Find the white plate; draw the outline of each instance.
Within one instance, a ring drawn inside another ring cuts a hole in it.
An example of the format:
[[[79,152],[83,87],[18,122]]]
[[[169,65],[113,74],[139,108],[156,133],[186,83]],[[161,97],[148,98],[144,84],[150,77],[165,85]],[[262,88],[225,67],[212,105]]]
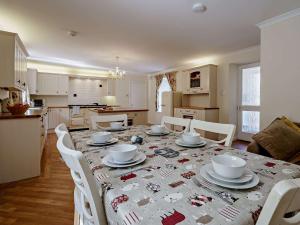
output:
[[[203,140],[198,144],[190,144],[186,143],[180,138],[178,139],[176,139],[175,142],[177,145],[184,147],[193,148],[202,147],[206,145],[207,143],[207,142]]]
[[[253,180],[254,174],[251,170],[250,170],[246,168],[245,171],[241,177],[239,178],[232,179],[223,177],[215,172],[213,168],[212,164],[208,164],[204,166],[208,167],[206,168],[206,172],[212,177],[217,180],[221,181],[226,182],[237,184],[245,183],[251,181],[252,178]]]
[[[259,178],[255,173],[252,180],[248,182],[240,184],[237,184],[225,182],[219,181],[211,177],[207,172],[207,168],[209,164],[204,166],[200,168],[200,174],[203,178],[209,182],[219,186],[231,189],[248,189],[256,186],[259,182]]]
[[[122,127],[118,129],[114,129],[110,127],[105,127],[107,128],[103,128],[103,130],[112,132],[123,131],[127,130],[129,128],[125,127]]]
[[[133,162],[134,163],[124,164],[119,164],[111,162],[113,161],[113,160],[110,154],[106,155],[102,160],[103,164],[105,164],[107,166],[115,168],[121,168],[130,167],[141,163],[145,161],[146,159],[146,155],[144,153],[140,152],[138,152],[138,156],[139,154],[137,161]]]
[[[87,145],[94,146],[104,146],[113,144],[118,142],[118,139],[117,138],[113,138],[108,141],[104,143],[96,143],[91,139],[90,138],[87,142],[86,141]]]
[[[140,153],[141,152],[137,152],[135,156],[130,160],[121,162],[113,159],[111,156],[107,158],[107,159],[109,163],[122,165],[131,164],[138,161],[142,156]]]
[[[161,133],[154,133],[150,130],[146,130],[148,131],[145,131],[145,133],[151,136],[161,136],[170,134],[170,132],[169,131],[165,131]]]

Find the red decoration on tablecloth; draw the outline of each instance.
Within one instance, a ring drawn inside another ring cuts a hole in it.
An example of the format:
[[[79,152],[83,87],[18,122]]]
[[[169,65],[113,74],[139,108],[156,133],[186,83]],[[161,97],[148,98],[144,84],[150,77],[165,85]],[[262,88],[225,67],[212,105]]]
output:
[[[178,162],[183,164],[184,163],[190,161],[189,159],[185,158],[178,160]]]
[[[124,175],[120,177],[121,180],[125,182],[126,181],[130,179],[135,178],[137,175],[133,173],[129,173],[129,174]]]
[[[264,165],[268,167],[272,167],[273,168],[276,164],[272,162],[266,162]]]
[[[153,158],[157,155],[155,154],[149,154],[151,155],[146,155],[147,158]]]
[[[94,171],[102,169],[104,166],[102,165],[97,165],[99,166],[95,166],[91,169],[93,174],[94,174]]]
[[[118,205],[124,202],[128,201],[129,197],[127,195],[123,194],[119,196],[112,200],[111,205],[114,211],[117,212]]]
[[[181,176],[187,179],[189,179],[193,176],[196,175],[193,171],[189,171],[185,173],[180,174],[182,175]]]
[[[149,149],[154,149],[158,148],[158,146],[150,146]]]
[[[175,225],[185,220],[185,216],[179,212],[175,210],[174,211],[174,212],[169,215],[164,214],[166,215],[163,216],[165,217],[161,216],[162,220],[161,221],[163,225]]]

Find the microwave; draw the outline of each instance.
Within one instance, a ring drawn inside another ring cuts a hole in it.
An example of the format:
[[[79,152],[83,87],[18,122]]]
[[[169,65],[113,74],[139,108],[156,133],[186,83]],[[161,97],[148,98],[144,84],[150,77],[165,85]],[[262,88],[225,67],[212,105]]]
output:
[[[33,107],[41,107],[45,106],[45,99],[33,99]]]

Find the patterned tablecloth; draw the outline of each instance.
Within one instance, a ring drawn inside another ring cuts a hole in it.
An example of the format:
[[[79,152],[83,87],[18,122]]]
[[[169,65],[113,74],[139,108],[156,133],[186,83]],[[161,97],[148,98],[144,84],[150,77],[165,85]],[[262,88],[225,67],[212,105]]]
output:
[[[136,126],[126,131],[113,133],[118,138],[120,143],[130,143],[131,135],[138,135],[144,137],[144,143],[137,148],[148,156],[145,162],[132,168],[122,169],[109,168],[102,164],[102,159],[108,152],[109,147],[95,147],[87,146],[86,142],[90,137],[92,131],[71,132],[72,137],[77,149],[83,152],[98,183],[104,187],[104,203],[109,224],[130,225],[136,224],[151,225],[201,224],[219,225],[223,224],[248,225],[254,224],[272,187],[280,180],[299,177],[300,167],[295,165],[250,153],[222,146],[216,146],[211,143],[202,148],[189,149],[175,145],[175,140],[179,136],[175,134],[159,137],[145,135],[146,126]],[[199,171],[202,166],[210,162],[211,157],[220,154],[232,154],[247,160],[247,166],[259,175],[260,182],[256,187],[246,190],[231,190],[214,185],[201,178]],[[193,177],[197,178],[203,187],[197,186],[193,181]]]

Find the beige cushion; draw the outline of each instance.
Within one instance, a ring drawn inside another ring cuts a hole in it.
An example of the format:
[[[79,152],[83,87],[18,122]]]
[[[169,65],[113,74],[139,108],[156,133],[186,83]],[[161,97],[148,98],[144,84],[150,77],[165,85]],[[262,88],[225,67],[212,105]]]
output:
[[[287,160],[297,154],[300,150],[300,133],[285,124],[284,120],[276,119],[264,130],[254,135],[252,138],[272,156],[273,158],[283,160]]]
[[[283,117],[282,115],[281,120],[283,120],[286,124],[287,125],[300,133],[300,127],[299,127],[294,123],[286,117],[284,115]]]

